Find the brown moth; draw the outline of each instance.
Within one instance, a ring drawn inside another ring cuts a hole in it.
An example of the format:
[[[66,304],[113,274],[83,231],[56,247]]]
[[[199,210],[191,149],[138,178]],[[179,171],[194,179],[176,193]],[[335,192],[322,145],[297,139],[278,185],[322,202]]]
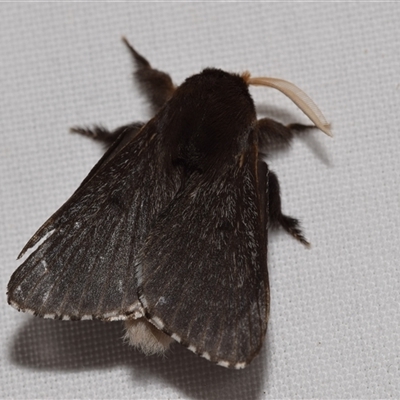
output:
[[[24,247],[19,257],[41,241],[38,247],[13,274],[8,286],[8,301],[15,308],[41,317],[68,320],[99,319],[105,321],[124,320],[127,328],[126,336],[132,344],[149,354],[163,352],[173,340],[220,366],[239,369],[245,367],[259,352],[266,334],[269,309],[269,292],[267,262],[268,227],[280,226],[302,243],[307,245],[297,220],[282,213],[278,179],[262,158],[275,146],[288,144],[296,133],[311,128],[300,124],[285,126],[268,118],[258,119],[248,85],[261,85],[278,89],[293,100],[321,131],[330,134],[329,126],[315,104],[296,86],[280,79],[251,77],[247,72],[240,75],[210,68],[192,76],[176,88],[168,74],[156,70],[124,39],[137,66],[135,76],[154,109],[154,117],[146,123],[136,122],[111,131],[97,125],[93,129],[75,128],[71,130],[107,144],[108,150],[67,202],[47,220]]]

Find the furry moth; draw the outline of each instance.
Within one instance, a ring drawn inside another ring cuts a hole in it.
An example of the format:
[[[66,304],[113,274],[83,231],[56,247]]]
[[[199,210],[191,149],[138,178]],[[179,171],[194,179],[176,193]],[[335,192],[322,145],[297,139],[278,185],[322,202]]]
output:
[[[240,75],[210,68],[190,77],[176,88],[169,75],[156,69],[124,39],[136,65],[135,77],[153,107],[154,115],[147,123],[136,122],[111,131],[99,126],[92,128],[72,128],[73,132],[85,135],[104,143],[109,148],[67,202],[47,220],[26,244],[18,258],[41,241],[38,247],[13,274],[8,285],[8,302],[15,308],[41,317],[68,320],[99,319],[105,321],[124,320],[126,325],[126,336],[132,344],[149,354],[163,352],[174,340],[201,356],[221,366],[239,369],[250,363],[260,350],[266,333],[269,310],[269,292],[267,262],[267,234],[270,226],[279,226],[307,246],[297,220],[282,213],[278,179],[262,158],[276,145],[287,145],[296,133],[311,127],[298,124],[286,126],[267,118],[257,119],[254,104],[249,92],[249,85],[261,85],[276,88],[292,99],[321,131],[330,134],[329,126],[321,113],[308,96],[291,83],[279,79],[251,77],[247,72]]]

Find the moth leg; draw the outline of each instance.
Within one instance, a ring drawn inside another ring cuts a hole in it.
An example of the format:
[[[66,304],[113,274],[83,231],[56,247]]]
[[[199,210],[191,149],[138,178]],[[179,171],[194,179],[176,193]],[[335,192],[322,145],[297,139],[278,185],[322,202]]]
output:
[[[134,76],[139,84],[141,90],[148,99],[154,113],[156,113],[173,95],[175,87],[169,74],[152,68],[149,62],[133,48],[124,36],[122,40],[128,48],[132,56],[137,68],[134,74]]]
[[[269,170],[269,183],[268,187],[269,199],[269,216],[270,226],[280,226],[296,239],[306,246],[310,246],[310,244],[305,238],[302,233],[298,220],[289,216],[283,214],[281,208],[281,200],[279,182],[277,177],[275,173]]]
[[[109,148],[114,141],[121,135],[129,135],[129,139],[133,138],[140,130],[145,123],[137,122],[127,125],[123,126],[112,131],[111,131],[104,127],[96,125],[92,128],[82,127],[74,127],[70,129],[70,133],[77,133],[90,138],[103,144],[105,148]]]
[[[278,122],[268,118],[264,118],[259,120],[258,119],[259,137],[259,145],[261,152],[267,152],[274,149],[288,147],[293,138],[297,134],[316,127],[313,125],[305,125],[294,123],[286,126]]]

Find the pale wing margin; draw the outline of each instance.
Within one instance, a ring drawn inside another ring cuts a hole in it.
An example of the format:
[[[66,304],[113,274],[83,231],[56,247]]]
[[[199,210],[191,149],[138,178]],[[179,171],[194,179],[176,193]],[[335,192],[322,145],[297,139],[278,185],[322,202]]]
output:
[[[266,253],[267,240],[266,221],[266,191],[267,165],[257,162],[257,155],[250,153],[233,165],[226,165],[223,170],[211,171],[205,174],[194,174],[158,219],[138,257],[138,272],[139,297],[149,320],[159,328],[196,353],[225,367],[242,368],[259,352],[266,332],[269,303],[269,295]]]
[[[25,247],[30,248],[47,233],[50,234],[16,271],[11,278],[8,288],[9,303],[20,310],[30,312],[43,317],[69,319],[97,318],[105,320],[126,319],[137,305],[137,287],[133,260],[147,234],[154,217],[169,203],[179,187],[179,174],[172,166],[164,149],[162,135],[157,133],[156,125],[149,123],[134,139],[113,154],[107,153],[75,193],[43,226]]]

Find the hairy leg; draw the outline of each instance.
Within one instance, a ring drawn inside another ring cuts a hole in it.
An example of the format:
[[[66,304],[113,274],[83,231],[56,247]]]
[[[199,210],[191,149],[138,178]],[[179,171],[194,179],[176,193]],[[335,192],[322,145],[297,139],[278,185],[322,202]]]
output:
[[[258,119],[259,137],[259,148],[262,153],[267,153],[276,149],[287,147],[289,146],[291,141],[295,135],[316,127],[313,125],[291,124],[286,126],[278,122],[268,118],[264,118],[259,120]]]
[[[120,135],[124,135],[123,142],[124,143],[133,138],[140,130],[143,126],[145,124],[141,122],[136,122],[131,124],[123,126],[111,131],[101,126],[95,126],[91,128],[74,127],[70,129],[70,133],[77,133],[91,138],[102,143],[107,150],[111,145]]]
[[[158,111],[172,95],[175,89],[174,85],[169,75],[163,72],[152,68],[149,62],[134,49],[129,43],[125,37],[123,41],[128,48],[136,64],[137,68],[134,75],[138,82],[143,93],[147,96],[154,113]],[[91,138],[104,144],[107,149],[121,134],[125,134],[127,138],[122,142],[132,139],[144,124],[140,122],[136,122],[116,129],[111,131],[104,127],[96,125],[92,128],[82,127],[74,127],[69,130],[73,133],[77,133]]]
[[[310,246],[310,244],[304,237],[300,228],[298,220],[283,214],[281,208],[281,202],[279,182],[277,177],[275,173],[269,170],[269,183],[268,187],[269,199],[269,216],[270,226],[274,227],[280,226],[296,239],[306,246]]]
[[[152,68],[149,62],[134,49],[129,43],[126,38],[122,38],[128,48],[135,62],[137,68],[134,74],[135,77],[140,86],[141,91],[145,94],[149,101],[154,113],[156,113],[171,97],[175,89],[174,85],[170,76],[166,73]]]

